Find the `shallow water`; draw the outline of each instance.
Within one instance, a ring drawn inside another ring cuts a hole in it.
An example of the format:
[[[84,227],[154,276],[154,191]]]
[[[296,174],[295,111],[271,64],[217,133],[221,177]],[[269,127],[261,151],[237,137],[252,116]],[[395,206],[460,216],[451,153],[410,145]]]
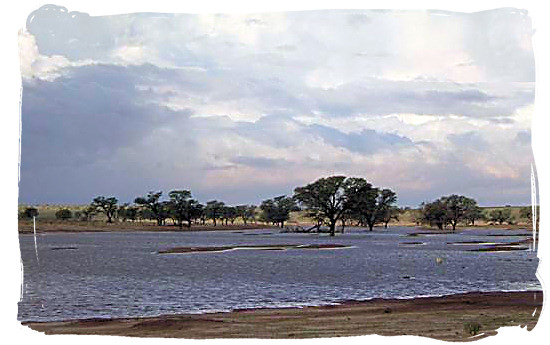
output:
[[[153,316],[162,314],[211,312],[245,308],[315,305],[336,303],[343,300],[362,300],[380,297],[397,298],[448,294],[472,291],[523,290],[542,289],[535,275],[538,262],[535,251],[471,252],[467,250],[484,246],[479,244],[457,245],[448,243],[474,241],[507,243],[519,241],[528,237],[509,236],[497,237],[489,235],[528,233],[530,231],[471,230],[456,234],[405,236],[417,229],[396,227],[370,232],[360,229],[331,238],[323,234],[284,234],[272,229],[235,232],[168,232],[37,234],[37,255],[33,235],[20,235],[24,280],[18,316],[19,321],[44,321],[99,317]],[[156,254],[160,250],[180,246],[213,246],[291,244],[318,244],[333,243],[349,245],[353,248],[331,250],[295,249],[275,251],[249,250],[178,254]]]

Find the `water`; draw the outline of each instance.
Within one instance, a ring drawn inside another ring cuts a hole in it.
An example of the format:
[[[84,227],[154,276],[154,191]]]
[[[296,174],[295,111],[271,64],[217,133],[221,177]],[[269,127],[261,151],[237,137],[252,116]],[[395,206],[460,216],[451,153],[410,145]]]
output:
[[[23,291],[18,316],[19,321],[46,321],[88,318],[153,316],[164,314],[213,312],[247,308],[318,305],[337,303],[344,300],[363,300],[380,297],[389,298],[441,295],[472,291],[529,290],[542,288],[535,275],[538,261],[535,251],[492,252],[471,252],[466,250],[480,246],[451,245],[447,242],[469,241],[514,242],[527,237],[494,237],[489,234],[529,233],[524,231],[473,230],[456,234],[406,237],[414,228],[393,228],[371,232],[358,230],[331,238],[316,234],[284,234],[272,229],[238,232],[167,232],[39,234],[37,238],[38,262],[32,235],[19,235],[24,271]],[[348,249],[320,250],[295,249],[282,251],[236,250],[217,253],[157,254],[158,250],[179,246],[212,246],[257,244],[314,244],[336,243],[353,246]],[[403,245],[403,242],[423,242],[423,245]],[[437,264],[436,258],[444,258],[444,263]]]

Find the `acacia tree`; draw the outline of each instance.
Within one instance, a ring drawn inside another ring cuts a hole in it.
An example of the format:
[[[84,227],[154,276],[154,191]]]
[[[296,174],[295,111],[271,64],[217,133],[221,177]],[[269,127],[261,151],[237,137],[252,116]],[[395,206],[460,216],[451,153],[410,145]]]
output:
[[[238,216],[236,208],[232,206],[223,206],[221,210],[221,215],[222,221],[224,221],[226,226],[227,225],[228,225],[229,220],[230,221],[232,225]]]
[[[290,218],[290,212],[299,210],[294,199],[285,195],[284,195],[263,201],[259,208],[262,210],[262,216],[264,220],[270,222],[274,224],[278,224],[282,228],[284,227],[284,223]]]
[[[466,197],[467,196],[453,194],[453,195],[448,196],[440,198],[446,209],[447,213],[447,222],[452,226],[452,230],[455,231],[457,224],[462,221],[467,219],[468,214],[469,210],[471,210],[477,207],[477,202],[473,199]]]
[[[360,224],[369,226],[368,227],[371,232],[375,224],[380,222],[384,222],[387,224],[394,217],[393,214],[397,197],[395,192],[389,189],[381,189],[374,187],[362,178],[357,182],[357,186],[356,190],[350,193],[350,204],[352,216],[359,221]]]
[[[126,203],[122,205],[121,204],[117,212],[119,220],[120,218],[124,222],[127,220],[132,220],[133,223],[137,218],[138,216],[138,208],[127,203]]]
[[[445,204],[439,199],[435,201],[430,203],[421,203],[422,215],[422,221],[427,223],[431,225],[437,225],[438,229],[443,230],[443,226],[447,224],[447,219],[448,213]]]
[[[448,224],[452,225],[452,230],[456,231],[456,225],[461,222],[468,221],[475,217],[479,217],[479,208],[475,200],[466,196],[453,194],[453,195],[442,197],[430,203],[424,203],[420,206],[422,207],[423,220],[431,225],[436,225],[441,230]]]
[[[155,219],[157,221],[157,225],[162,226],[167,215],[166,205],[159,201],[162,195],[162,191],[156,192],[151,191],[144,197],[137,197],[134,201],[134,203],[140,205],[148,210],[148,215],[151,219]]]
[[[474,204],[469,207],[466,212],[465,217],[466,222],[473,226],[475,225],[475,221],[484,219],[485,217],[484,213],[481,207],[477,206],[477,201],[476,203],[474,199]]]
[[[91,204],[92,207],[98,212],[104,213],[107,218],[107,223],[113,223],[112,218],[114,217],[117,210],[117,205],[118,201],[115,197],[111,197],[107,198],[103,196],[99,196],[94,198]]]
[[[217,220],[222,214],[223,208],[225,204],[226,203],[215,200],[211,200],[213,201],[208,201],[205,208],[206,217],[213,220],[214,226],[218,225],[217,224]]]
[[[294,198],[300,202],[309,212],[326,219],[329,225],[330,232],[330,236],[334,236],[336,223],[350,206],[349,200],[351,195],[356,193],[368,183],[362,178],[347,178],[344,176],[329,176],[331,177],[322,178],[305,186],[295,188],[294,193]]]
[[[187,223],[187,227],[191,227],[191,222],[197,213],[196,209],[199,204],[197,200],[191,198],[192,196],[190,191],[186,190],[174,190],[168,193],[170,198],[169,204],[170,214],[177,223],[180,229],[183,228],[183,222],[186,221]]]
[[[399,221],[399,216],[403,211],[399,208],[396,206],[389,206],[383,208],[380,213],[380,221],[384,224],[384,228],[387,228],[390,221],[393,220]]]
[[[235,207],[236,212],[238,217],[240,217],[245,225],[247,224],[248,220],[254,220],[255,218],[256,206],[252,205],[239,205]]]

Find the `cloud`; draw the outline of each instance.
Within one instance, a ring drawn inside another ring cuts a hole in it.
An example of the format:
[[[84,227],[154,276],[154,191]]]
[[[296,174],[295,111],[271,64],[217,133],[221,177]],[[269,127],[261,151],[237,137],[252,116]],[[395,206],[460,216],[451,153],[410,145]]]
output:
[[[216,198],[232,203],[258,202],[265,198],[292,192],[294,187],[331,174],[363,176],[377,185],[397,189],[401,203],[411,205],[449,193],[471,194],[485,204],[530,202],[530,123],[534,99],[534,69],[530,22],[524,12],[504,9],[468,15],[455,13],[374,11],[316,11],[237,15],[200,15],[136,14],[95,17],[54,6],[45,6],[32,13],[20,36],[21,68],[23,80],[20,202],[66,202],[85,203],[98,194],[115,195],[126,202],[149,190],[189,188],[200,201]]]
[[[381,150],[388,150],[392,149],[396,150],[400,147],[413,145],[413,142],[408,138],[389,133],[379,133],[373,130],[363,130],[358,133],[351,133],[347,134],[339,131],[336,129],[320,125],[310,125],[307,132],[320,137],[326,142],[334,146],[344,148],[354,152],[366,154],[374,153]]]

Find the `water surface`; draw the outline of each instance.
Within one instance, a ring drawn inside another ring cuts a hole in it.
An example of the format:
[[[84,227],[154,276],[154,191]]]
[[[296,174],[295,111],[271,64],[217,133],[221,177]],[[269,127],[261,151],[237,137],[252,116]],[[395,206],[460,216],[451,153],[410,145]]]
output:
[[[284,234],[272,229],[236,232],[226,231],[213,232],[53,233],[37,235],[37,258],[33,235],[20,235],[24,280],[18,316],[19,321],[44,321],[86,318],[154,316],[164,314],[213,312],[247,308],[318,305],[336,303],[343,300],[363,300],[380,297],[393,298],[439,295],[473,291],[501,291],[542,289],[535,275],[538,262],[535,251],[483,252],[467,251],[484,245],[458,245],[449,243],[475,241],[509,243],[528,238],[519,236],[490,236],[497,234],[513,234],[530,233],[526,230],[468,230],[456,234],[407,236],[414,228],[394,227],[386,230],[367,231],[359,229],[331,238],[323,234]],[[157,254],[159,250],[180,246],[210,246],[300,244],[323,244],[328,243],[345,244],[353,248],[328,250],[296,249],[278,251],[240,250],[220,252],[177,254]]]

